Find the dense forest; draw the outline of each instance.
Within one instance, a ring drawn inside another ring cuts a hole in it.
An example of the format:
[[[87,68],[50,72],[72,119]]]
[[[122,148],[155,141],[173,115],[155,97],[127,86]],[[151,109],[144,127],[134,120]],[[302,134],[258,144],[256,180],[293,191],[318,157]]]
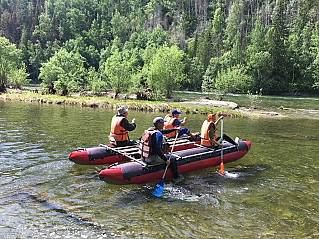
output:
[[[0,91],[8,87],[19,87],[29,81],[40,82],[42,87],[49,93],[66,95],[74,92],[89,91],[97,94],[111,88],[116,94],[130,92],[142,98],[146,95],[151,99],[161,99],[172,96],[172,91],[179,89],[186,90],[268,94],[279,94],[288,92],[319,93],[319,0],[89,0],[1,0],[0,13]]]

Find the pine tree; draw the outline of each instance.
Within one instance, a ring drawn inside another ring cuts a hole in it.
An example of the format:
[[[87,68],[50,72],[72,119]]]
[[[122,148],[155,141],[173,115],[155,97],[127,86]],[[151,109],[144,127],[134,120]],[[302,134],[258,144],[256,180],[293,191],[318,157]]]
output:
[[[250,35],[250,43],[247,48],[247,62],[248,74],[252,76],[253,81],[251,90],[254,92],[258,92],[262,89],[267,91],[268,85],[270,81],[270,77],[272,66],[270,63],[270,54],[265,48],[265,29],[262,27],[260,18],[258,17],[255,22],[255,26]]]
[[[287,65],[288,63],[287,58],[287,54],[285,42],[287,38],[288,32],[287,34],[287,29],[284,12],[285,12],[285,7],[282,0],[277,0],[272,17],[272,23],[266,35],[267,50],[269,51],[271,58],[272,72],[271,76],[272,82],[269,82],[269,87],[265,93],[271,93],[280,92],[288,90],[288,79],[287,74],[288,70]]]
[[[315,92],[319,92],[319,20],[316,24],[314,29],[312,33],[311,40],[310,54],[311,54],[313,60],[311,64],[307,69],[308,74],[311,74],[313,81],[312,87],[317,91]]]
[[[290,86],[292,90],[299,89],[305,90],[311,88],[311,83],[309,83],[309,75],[307,75],[305,71],[309,65],[311,61],[310,51],[309,53],[311,30],[312,26],[309,20],[309,4],[307,0],[303,0],[300,4],[298,8],[298,13],[294,20],[292,29],[287,42],[288,44],[288,56],[290,60],[290,67],[289,71],[290,73]]]
[[[211,40],[212,40],[211,44],[212,54],[213,57],[220,57],[223,49],[222,43],[223,35],[223,29],[225,24],[224,19],[222,15],[221,8],[217,8],[214,14],[214,17],[212,23]]]

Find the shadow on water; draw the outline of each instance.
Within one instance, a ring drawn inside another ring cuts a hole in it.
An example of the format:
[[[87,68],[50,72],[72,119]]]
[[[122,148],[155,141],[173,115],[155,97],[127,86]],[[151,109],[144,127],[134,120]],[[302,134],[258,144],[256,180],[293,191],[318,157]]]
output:
[[[99,171],[100,172],[103,168],[104,170],[106,166],[100,165],[96,166],[90,165],[83,165],[75,164],[71,166],[73,167],[68,168],[68,170],[71,176],[75,176],[84,175],[88,176],[91,178],[98,178]]]

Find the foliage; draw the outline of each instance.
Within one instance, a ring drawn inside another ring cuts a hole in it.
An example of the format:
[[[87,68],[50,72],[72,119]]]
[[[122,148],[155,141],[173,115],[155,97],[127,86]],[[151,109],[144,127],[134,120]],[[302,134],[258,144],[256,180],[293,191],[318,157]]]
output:
[[[313,86],[313,88],[318,89],[319,89],[319,53],[316,58],[311,65],[311,68],[313,68],[312,73],[313,78],[315,79]]]
[[[114,91],[114,97],[116,97],[120,92],[124,92],[127,91],[128,87],[130,84],[131,71],[131,67],[130,62],[126,61],[125,56],[124,58],[124,53],[121,53],[117,48],[113,50],[112,54],[106,61],[104,65],[104,69],[103,74],[106,79],[106,80],[111,87]]]
[[[27,79],[28,75],[25,70],[25,68],[21,62],[20,57],[21,52],[17,49],[15,45],[10,43],[9,40],[3,37],[0,37],[0,92],[6,91],[6,88],[9,87],[21,88],[21,86],[28,83],[30,79]]]
[[[9,85],[13,87],[14,88],[21,89],[23,85],[27,85],[30,81],[30,79],[28,79],[29,74],[27,72],[26,74],[26,69],[22,67],[12,71],[11,72],[8,78],[9,82]]]
[[[267,88],[263,88],[265,91],[265,93],[279,93],[283,91],[288,88],[288,83],[289,79],[287,73],[289,70],[288,66],[289,64],[287,56],[287,48],[286,44],[287,38],[287,27],[286,20],[283,13],[284,11],[284,4],[282,0],[277,0],[272,17],[273,21],[269,29],[266,34],[266,38],[265,40],[267,49],[270,54],[270,62],[272,67],[271,78],[271,84]]]
[[[68,52],[63,48],[48,60],[50,61],[43,64],[43,65],[40,69],[40,73],[39,77],[42,81],[41,86],[47,90],[53,89],[62,95],[66,95],[70,92],[76,92],[80,90],[84,86],[84,82],[86,71],[83,64],[84,58],[77,52]]]
[[[86,86],[86,90],[92,91],[92,93],[97,94],[102,92],[102,91],[106,90],[107,86],[107,83],[100,78],[98,71],[97,73],[93,67],[90,67],[87,73],[87,77],[86,78],[87,82]]]
[[[307,72],[312,75],[312,76],[314,80],[312,87],[315,89],[319,90],[319,22],[317,22],[314,30],[313,31],[311,38],[311,42],[310,53],[312,55],[313,61],[307,69]]]
[[[225,70],[224,69],[219,72],[216,79],[215,86],[216,89],[222,92],[230,92],[234,93],[236,92],[240,93],[244,93],[248,91],[249,90],[251,86],[252,78],[251,76],[247,75],[246,70],[240,65],[238,65],[231,68],[229,68]]]
[[[203,84],[202,82],[202,87],[203,91],[208,91],[206,92],[213,91],[216,89],[215,82],[216,84],[216,79],[218,75],[222,68],[220,58],[216,57],[215,58],[211,58],[209,66],[206,71],[204,77]]]
[[[194,89],[199,91],[201,88],[203,79],[204,71],[204,67],[200,61],[197,57],[194,57],[191,62],[190,62],[188,75],[189,79],[187,82],[187,84],[183,84],[184,88]]]
[[[184,70],[185,64],[183,63],[183,59],[184,55],[183,51],[179,50],[177,46],[174,45],[170,47],[165,44],[157,49],[151,61],[148,65],[145,65],[144,72],[147,76],[147,85],[152,89],[153,98],[157,98],[164,97],[171,98],[172,94],[172,91],[178,89],[180,82],[185,79]]]
[[[127,34],[129,25],[127,24],[127,20],[125,16],[121,16],[121,14],[116,10],[114,15],[110,22],[112,26],[111,30],[114,38],[118,37],[121,41],[123,44],[127,39]]]
[[[161,91],[153,79],[158,78],[166,79],[169,74],[163,70],[164,77],[160,77],[162,64],[158,58],[159,49],[176,47],[178,54],[183,56],[178,59],[174,76],[174,89],[179,87],[183,89],[212,91],[221,89],[241,92],[248,86],[250,91],[254,92],[262,88],[264,94],[276,94],[289,91],[319,93],[318,82],[318,55],[319,47],[318,40],[319,8],[318,1],[302,0],[278,0],[258,1],[254,0],[170,1],[148,0],[143,1],[133,0],[122,1],[114,0],[97,1],[93,0],[53,0],[41,1],[21,0],[9,1],[0,1],[0,34],[18,47],[20,58],[18,68],[23,70],[22,60],[32,81],[42,81],[44,87],[59,90],[59,94],[84,88],[99,93],[107,86],[113,88],[117,94],[123,92],[140,92],[151,86],[156,91],[152,92],[155,99],[172,95],[170,90]],[[60,72],[63,67],[52,66],[54,71],[50,73],[43,68],[62,49],[71,54],[77,53],[82,63],[69,63],[78,65],[81,69],[77,73],[78,80],[69,80],[74,77]],[[241,82],[238,87],[225,86],[226,78],[238,70],[239,64],[242,69],[240,73],[247,82]],[[9,69],[1,69],[6,75],[9,81]],[[25,77],[20,70],[21,76],[14,78],[22,81]],[[167,84],[161,83],[161,87],[168,88]],[[20,86],[16,81],[13,85]],[[68,82],[74,81],[74,85]]]

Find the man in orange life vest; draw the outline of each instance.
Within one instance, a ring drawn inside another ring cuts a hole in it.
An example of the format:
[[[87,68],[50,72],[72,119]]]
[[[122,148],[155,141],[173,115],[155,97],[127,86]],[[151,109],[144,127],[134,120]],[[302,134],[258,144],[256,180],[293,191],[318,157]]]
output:
[[[118,108],[118,112],[117,114],[113,116],[111,124],[111,131],[109,137],[110,142],[114,145],[120,147],[124,146],[128,146],[136,144],[136,141],[132,140],[134,141],[129,140],[128,133],[127,131],[133,131],[136,127],[136,120],[137,119],[133,118],[132,123],[129,123],[127,119],[128,113],[127,109],[123,106],[122,106]]]
[[[214,113],[208,115],[207,120],[204,121],[201,128],[201,145],[208,147],[212,147],[217,148],[218,146],[223,147],[221,143],[221,137],[216,135],[217,126],[221,119],[225,118],[224,117],[223,114],[216,122],[216,114]],[[234,145],[238,146],[239,145],[230,138],[230,137],[225,134],[223,134],[223,139]]]
[[[172,181],[176,183],[181,182],[184,178],[184,176],[178,174],[177,164],[175,159],[169,160],[163,153],[163,148],[164,140],[163,133],[171,133],[169,132],[180,130],[180,128],[176,128],[167,130],[163,130],[164,124],[164,119],[161,117],[156,117],[153,121],[154,126],[144,131],[143,135],[142,135],[139,147],[140,152],[144,161],[148,164],[152,165],[163,164],[164,162],[168,165],[170,165],[174,179]]]
[[[176,109],[174,109],[173,111],[172,109],[171,115],[166,115],[165,118],[164,129],[171,129],[186,125],[187,117],[183,117],[185,118],[181,121],[179,119],[179,115],[183,112],[181,112]],[[196,134],[192,134],[188,128],[182,128],[178,133],[178,137],[180,137],[185,134],[189,136],[193,139],[196,139],[197,135]],[[175,137],[177,132],[175,131],[172,132],[168,134],[164,134],[168,137]]]

